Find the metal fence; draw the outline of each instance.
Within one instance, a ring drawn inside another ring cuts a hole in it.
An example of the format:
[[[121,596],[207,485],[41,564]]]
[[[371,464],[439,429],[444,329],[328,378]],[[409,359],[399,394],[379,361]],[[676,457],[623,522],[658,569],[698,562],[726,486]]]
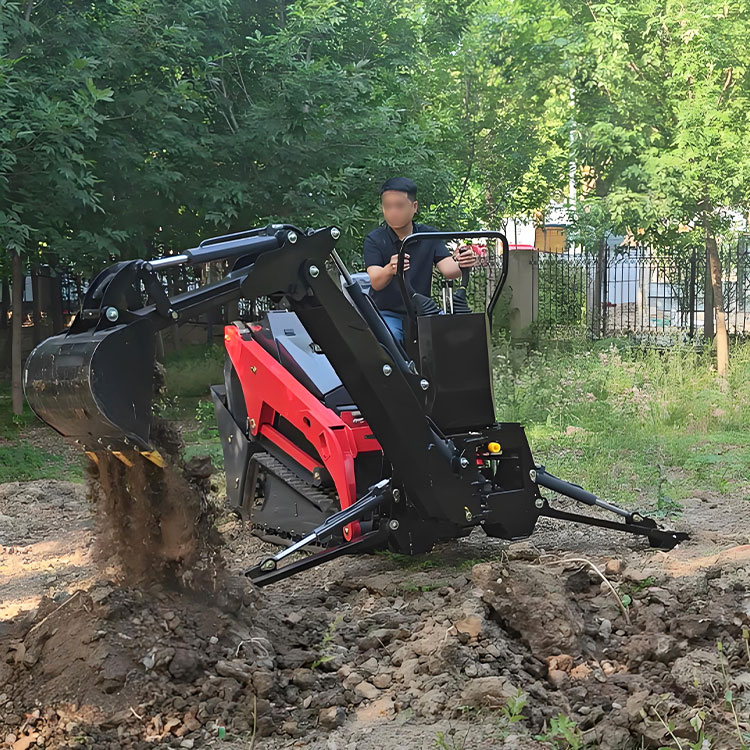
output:
[[[674,253],[639,246],[624,248],[603,248],[598,254],[587,254],[571,248],[565,253],[538,253],[537,324],[540,331],[553,338],[562,338],[577,333],[596,339],[614,336],[627,336],[644,341],[689,340],[712,335],[716,325],[710,281],[707,275],[705,248],[697,247]],[[748,235],[741,235],[737,241],[720,249],[722,268],[724,303],[729,334],[739,336],[750,335],[750,243]]]

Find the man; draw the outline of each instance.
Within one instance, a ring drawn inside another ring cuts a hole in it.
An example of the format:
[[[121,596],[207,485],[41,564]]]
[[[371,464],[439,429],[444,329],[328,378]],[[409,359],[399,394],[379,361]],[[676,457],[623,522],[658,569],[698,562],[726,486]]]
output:
[[[417,223],[413,220],[418,208],[416,184],[410,179],[402,177],[388,179],[381,187],[381,206],[385,223],[366,236],[364,244],[364,261],[371,285],[371,295],[394,336],[400,343],[404,343],[404,325],[406,312],[398,282],[394,280],[397,273],[398,255],[402,240],[411,233],[437,231],[432,227]],[[462,268],[470,268],[477,264],[477,257],[470,248],[463,249],[455,259],[442,240],[422,239],[407,246],[404,268],[414,291],[430,297],[433,264],[448,279],[460,278]]]

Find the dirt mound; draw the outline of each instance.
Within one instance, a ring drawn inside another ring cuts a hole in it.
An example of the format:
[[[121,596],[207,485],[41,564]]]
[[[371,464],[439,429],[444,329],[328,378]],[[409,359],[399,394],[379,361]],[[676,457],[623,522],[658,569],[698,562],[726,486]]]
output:
[[[161,466],[135,451],[115,455],[108,452],[99,452],[89,466],[88,479],[89,495],[96,509],[98,548],[99,555],[106,560],[116,557],[127,583],[169,582],[192,588],[214,589],[221,565],[219,551],[222,542],[215,528],[216,507],[209,501],[209,487],[212,470],[210,458],[195,457],[186,463],[183,459],[184,445],[177,429],[165,421],[157,421],[152,428],[152,441],[167,465]]]
[[[253,704],[234,705],[230,716],[228,703],[245,690],[254,670],[269,662],[270,646],[266,633],[250,627],[253,590],[235,578],[236,586],[211,601],[162,589],[134,590],[102,584],[87,592],[79,591],[59,605],[47,598],[33,615],[17,622],[0,642],[0,719],[9,747],[27,747],[32,743],[49,747],[84,746],[103,748],[178,745],[186,734],[200,729],[208,720],[225,724],[242,716],[248,729]]]
[[[315,585],[269,587],[259,594],[241,577],[224,579],[232,585],[214,600],[157,588],[136,591],[103,584],[58,604],[48,601],[0,641],[1,727],[15,742],[42,739],[46,747],[84,746],[100,748],[200,747],[225,734],[245,748],[252,735],[266,738],[262,747],[281,748],[303,741],[306,748],[378,746],[372,727],[393,724],[394,747],[446,746],[488,748],[537,748],[536,736],[560,748],[592,743],[604,750],[689,746],[705,733],[714,749],[739,747],[750,705],[748,574],[742,567],[672,580],[657,569],[625,567],[616,559],[607,564],[606,576],[616,594],[590,565],[576,561],[552,564],[515,557],[512,546],[504,562],[475,564],[472,568],[402,569],[386,558],[351,560],[346,571],[331,570]]]

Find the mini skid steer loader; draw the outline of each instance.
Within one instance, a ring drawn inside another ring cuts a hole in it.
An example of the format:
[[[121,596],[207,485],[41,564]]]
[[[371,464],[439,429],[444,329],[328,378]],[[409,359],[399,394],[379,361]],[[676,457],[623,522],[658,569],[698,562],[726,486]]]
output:
[[[485,310],[471,312],[465,298],[466,272],[444,315],[430,299],[414,293],[402,268],[406,249],[425,234],[412,234],[402,242],[397,280],[408,312],[405,346],[396,342],[370,298],[351,276],[334,249],[340,233],[336,226],[304,231],[288,224],[271,226],[214,238],[176,256],[116,263],[93,279],[70,329],[43,342],[29,355],[24,374],[25,394],[35,414],[64,436],[75,440],[88,452],[112,451],[124,457],[137,451],[159,462],[151,437],[156,332],[232,302],[274,294],[282,308],[225,327],[226,362],[224,384],[210,388],[223,448],[229,502],[259,536],[283,548],[246,572],[257,585],[268,584],[343,555],[386,549],[405,554],[428,553],[438,541],[465,536],[478,526],[489,536],[512,540],[530,537],[540,516],[646,536],[652,546],[671,549],[688,535],[660,528],[654,520],[603,501],[580,487],[557,478],[534,461],[522,425],[495,420],[489,338],[491,317],[507,274],[509,249],[505,235],[491,231],[431,233],[442,240],[483,237],[502,244],[502,272]],[[228,261],[229,272],[214,283],[170,297],[159,275],[167,267],[211,262]],[[542,495],[541,488],[609,512],[610,518],[565,511]],[[302,549],[312,554],[289,558]],[[338,273],[326,271],[332,261]]]

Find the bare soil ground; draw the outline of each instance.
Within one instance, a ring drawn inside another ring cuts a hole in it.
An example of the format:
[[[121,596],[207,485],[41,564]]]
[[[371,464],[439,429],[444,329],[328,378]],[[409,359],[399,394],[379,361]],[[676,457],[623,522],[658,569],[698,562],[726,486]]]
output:
[[[431,556],[408,560],[387,555],[346,558],[258,591],[240,573],[271,548],[255,539],[229,513],[219,517],[224,565],[209,587],[186,587],[183,580],[134,580],[102,546],[85,486],[62,481],[45,480],[0,485],[0,747],[97,748],[201,747],[336,750],[406,750],[410,748],[565,748],[589,745],[606,749],[699,747],[701,727],[710,741],[704,748],[740,748],[750,729],[750,571],[750,506],[746,487],[727,497],[692,497],[674,526],[691,532],[691,540],[672,552],[660,552],[627,535],[545,521],[530,541],[508,544],[480,534],[436,548]],[[131,538],[131,555],[141,561],[143,552]]]

